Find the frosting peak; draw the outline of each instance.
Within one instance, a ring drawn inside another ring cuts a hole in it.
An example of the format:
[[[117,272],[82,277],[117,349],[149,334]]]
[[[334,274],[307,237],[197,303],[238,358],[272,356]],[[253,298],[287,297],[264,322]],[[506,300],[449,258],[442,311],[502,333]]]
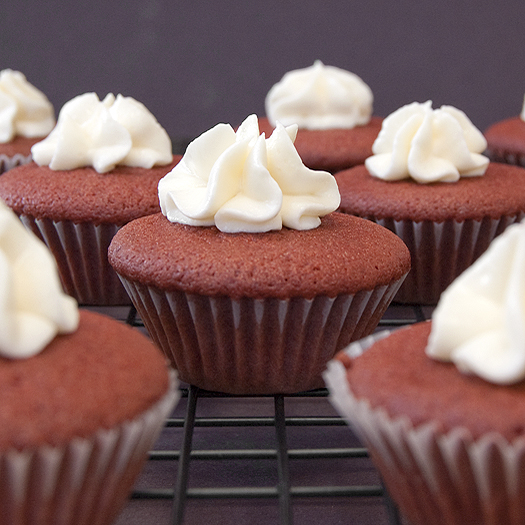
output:
[[[46,96],[34,86],[28,82],[23,73],[9,69],[5,69],[0,72],[0,143],[11,142],[17,135],[29,138],[44,137],[52,130],[55,124],[54,108]]]
[[[299,230],[315,228],[320,224],[320,217],[335,210],[339,206],[340,196],[334,177],[327,172],[310,170],[303,164],[293,144],[298,126],[283,127],[280,123],[268,139],[260,135],[257,116],[251,114],[236,131],[228,124],[218,124],[190,143],[182,159],[173,170],[159,182],[159,200],[162,211],[169,221],[200,226],[216,225],[219,230],[226,232],[261,232],[280,229],[284,226]]]
[[[69,333],[75,331],[78,325],[78,308],[75,300],[63,293],[59,279],[55,261],[45,244],[24,227],[16,215],[0,200],[0,355],[11,358],[23,358],[38,354],[59,333]]]
[[[442,295],[432,318],[432,330],[428,341],[427,354],[439,360],[453,361],[460,370],[477,375],[491,382],[503,384],[515,383],[525,378],[525,222],[510,226],[492,242],[487,251],[470,267],[457,278]]]
[[[411,177],[419,183],[446,182],[455,182],[462,176],[479,176],[484,174],[490,160],[481,154],[488,146],[482,133],[477,129],[463,112],[451,106],[442,106],[438,109],[432,109],[432,101],[421,104],[416,102],[403,106],[384,119],[381,130],[372,148],[374,154],[365,160],[365,164],[370,174],[382,179],[392,181]]]
[[[275,126],[277,121],[285,125],[297,124],[299,128],[314,129],[351,128],[368,123],[372,113],[373,95],[371,89],[355,74],[333,66],[326,66],[318,59],[311,67],[287,72],[280,81],[273,86],[268,93],[265,100],[265,106],[266,114],[271,124]]]
[[[117,165],[149,168],[170,163],[172,159],[172,148],[171,141],[167,133],[143,104],[132,98],[110,93],[101,102],[95,93],[86,93],[76,97],[64,104],[59,114],[57,124],[47,138],[32,147],[33,160],[40,165],[47,165],[54,170],[66,170],[92,165],[96,171],[103,173],[111,170]]]

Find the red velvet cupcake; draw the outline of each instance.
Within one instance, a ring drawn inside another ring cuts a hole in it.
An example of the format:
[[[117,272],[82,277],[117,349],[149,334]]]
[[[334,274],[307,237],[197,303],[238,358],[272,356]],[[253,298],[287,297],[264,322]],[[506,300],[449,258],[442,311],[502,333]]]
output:
[[[47,139],[32,147],[35,161],[12,170],[0,178],[0,196],[20,217],[26,226],[43,239],[56,257],[64,289],[82,305],[130,305],[130,299],[107,261],[107,250],[112,237],[123,224],[135,218],[160,211],[157,192],[158,181],[173,168],[180,158],[171,154],[171,142],[165,131],[143,105],[129,97],[108,95],[101,103],[95,94],[89,93],[73,99],[64,106],[59,117],[57,126]],[[96,125],[104,120],[106,127]]]
[[[386,229],[365,220],[332,212],[340,201],[333,175],[305,168],[293,146],[293,130],[280,125],[269,139],[259,134],[256,116],[249,117],[235,134],[230,126],[220,124],[190,144],[183,159],[158,185],[163,213],[137,219],[124,226],[114,237],[109,250],[109,261],[121,278],[153,340],[161,347],[179,372],[181,379],[202,388],[237,394],[259,394],[295,392],[323,386],[321,373],[331,356],[350,341],[373,331],[410,267],[409,253],[401,240]]]
[[[486,143],[482,135],[458,109],[447,107],[433,111],[429,103],[420,104],[415,103],[401,108],[385,119],[382,130],[374,146],[375,154],[362,165],[335,174],[341,196],[340,211],[373,220],[393,231],[402,238],[410,250],[412,258],[412,268],[394,300],[405,303],[436,304],[443,290],[487,249],[491,241],[509,225],[525,217],[525,169],[498,163],[489,163],[489,159],[480,154],[485,150]]]
[[[80,524],[110,524],[124,504],[145,460],[178,396],[177,383],[174,372],[170,372],[164,357],[147,336],[119,321],[88,311],[79,312],[75,300],[62,292],[54,258],[44,244],[25,228],[10,209],[0,202],[0,252],[2,264],[2,328],[0,334],[0,461],[3,470],[0,479],[0,512],[3,523]]]
[[[522,302],[525,289],[525,223],[510,227],[492,243],[489,249],[444,292],[430,322],[419,323],[393,332],[382,332],[351,345],[331,362],[325,375],[333,404],[361,436],[391,495],[405,517],[414,525],[482,524],[517,525],[525,521],[522,488],[525,483],[525,432],[523,423],[525,416],[525,309]]]

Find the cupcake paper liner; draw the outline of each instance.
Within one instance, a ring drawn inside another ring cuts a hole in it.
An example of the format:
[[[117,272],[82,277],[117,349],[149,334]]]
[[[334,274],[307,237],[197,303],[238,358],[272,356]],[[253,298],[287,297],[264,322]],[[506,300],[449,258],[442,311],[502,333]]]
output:
[[[525,437],[510,443],[497,433],[489,433],[474,441],[466,428],[458,427],[446,433],[437,432],[437,426],[431,423],[414,427],[406,417],[391,419],[382,408],[372,408],[368,401],[355,398],[349,388],[344,367],[338,360],[331,360],[324,375],[332,404],[345,419],[368,448],[372,459],[378,469],[391,496],[411,525],[516,525],[525,523]],[[380,337],[388,335],[388,330],[352,344],[344,351],[353,357],[364,351]]]
[[[17,154],[10,156],[4,154],[0,154],[0,175],[5,172],[15,167],[31,162],[32,158],[32,155],[27,155]]]
[[[240,395],[288,393],[304,391],[324,386],[321,373],[330,359],[350,342],[372,332],[390,303],[402,280],[353,295],[342,295],[332,298],[321,296],[312,299],[294,298],[285,300],[244,298],[237,300],[226,297],[209,297],[181,292],[166,292],[122,278],[124,285],[154,342],[161,348],[178,372],[181,380],[204,389]]]
[[[0,508],[1,524],[14,525],[31,523],[42,525],[99,525],[112,523],[121,510],[137,477],[141,471],[148,452],[157,439],[167,417],[179,399],[178,383],[175,372],[170,371],[170,387],[164,397],[143,413],[133,419],[111,429],[102,429],[90,437],[73,439],[70,443],[62,447],[42,446],[34,450],[20,451],[13,449],[0,453]]]
[[[96,225],[91,223],[75,223],[71,221],[54,221],[50,219],[38,219],[22,214],[20,218],[26,227],[32,231],[45,242],[56,259],[60,276],[65,292],[75,298],[80,305],[101,306],[131,306],[131,301],[114,270],[109,263],[107,257],[107,252],[112,239],[120,227],[110,223],[104,223]]]
[[[492,240],[510,225],[525,218],[525,213],[511,216],[505,216],[498,219],[485,218],[481,220],[467,220],[460,222],[453,220],[437,223],[430,221],[417,222],[410,220],[396,221],[392,219],[372,220],[392,231],[404,241],[411,253],[412,265],[411,270],[394,298],[394,302],[433,305],[437,303],[442,292],[487,249]]]

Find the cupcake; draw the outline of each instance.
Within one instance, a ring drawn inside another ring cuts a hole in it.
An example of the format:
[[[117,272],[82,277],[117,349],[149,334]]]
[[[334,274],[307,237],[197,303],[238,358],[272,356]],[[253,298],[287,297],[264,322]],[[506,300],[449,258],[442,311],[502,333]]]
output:
[[[295,146],[304,164],[313,169],[330,171],[331,173],[363,163],[366,158],[372,154],[372,145],[380,130],[382,119],[372,115],[373,105],[373,94],[368,85],[358,75],[333,66],[325,66],[319,59],[311,67],[287,72],[280,81],[271,88],[265,100],[266,118],[260,119],[260,130],[269,136],[278,122],[286,126],[296,124],[299,128],[295,142]]]
[[[5,69],[0,72],[0,174],[14,167],[31,161],[31,147],[37,142],[45,138],[55,125],[55,118],[54,109],[51,103],[45,95],[33,85],[29,83],[23,73],[9,69]]]
[[[488,127],[484,134],[487,141],[487,154],[492,161],[506,163],[525,167],[525,98],[522,110],[520,115],[511,117],[495,123]]]
[[[431,321],[415,324],[390,333],[383,332],[351,345],[330,362],[325,377],[333,404],[361,436],[382,476],[389,493],[412,525],[484,524],[517,525],[525,522],[525,510],[522,495],[525,484],[525,352],[525,272],[525,222],[511,226],[491,244],[488,250],[443,293]]]
[[[401,240],[389,231],[369,221],[334,212],[340,201],[333,175],[305,167],[292,144],[297,128],[279,125],[268,139],[260,133],[256,115],[251,115],[235,132],[229,125],[219,124],[190,143],[181,162],[158,183],[162,213],[134,220],[123,227],[112,240],[108,259],[122,280],[151,337],[170,359],[182,380],[201,388],[235,394],[266,394],[297,392],[323,386],[321,374],[329,359],[350,341],[373,331],[409,269],[409,252]]]
[[[165,358],[148,337],[122,322],[88,311],[79,311],[75,300],[63,293],[53,257],[43,243],[25,228],[9,208],[0,202],[0,256],[2,281],[0,347],[0,462],[0,510],[3,524],[37,523],[47,525],[110,524],[120,511],[178,395],[174,373],[169,371]]]
[[[380,133],[374,144],[374,155],[368,158],[364,164],[335,174],[341,196],[340,211],[370,219],[392,230],[404,240],[412,255],[412,268],[394,300],[398,302],[435,305],[444,289],[485,251],[492,240],[509,225],[524,218],[525,208],[525,170],[519,167],[490,162],[482,153],[486,146],[485,139],[463,112],[448,105],[433,110],[429,101],[423,104],[413,103],[400,108],[385,119]]]
[[[66,292],[83,305],[130,305],[130,299],[107,261],[107,249],[114,234],[122,225],[135,218],[160,211],[157,194],[157,182],[173,168],[180,156],[172,156],[171,142],[166,132],[144,105],[130,97],[107,95],[101,102],[95,93],[87,93],[74,98],[63,106],[56,126],[46,139],[32,147],[33,162],[13,169],[0,178],[0,196],[20,217],[26,226],[38,235],[48,246],[57,260],[61,279]]]

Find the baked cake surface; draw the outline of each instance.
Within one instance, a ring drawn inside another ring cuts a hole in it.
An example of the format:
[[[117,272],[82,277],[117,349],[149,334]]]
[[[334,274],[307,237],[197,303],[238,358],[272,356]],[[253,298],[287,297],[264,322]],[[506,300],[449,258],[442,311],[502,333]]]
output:
[[[17,214],[60,221],[123,224],[135,218],[160,211],[157,191],[158,181],[173,168],[181,157],[175,155],[173,162],[168,165],[149,168],[118,166],[106,173],[99,173],[91,167],[87,167],[70,170],[53,170],[46,166],[39,166],[33,162],[10,170],[0,177],[0,196]]]
[[[457,427],[467,427],[475,439],[491,431],[498,432],[509,441],[525,433],[525,381],[509,386],[494,385],[476,376],[460,373],[454,364],[440,362],[429,357],[424,353],[432,323],[427,321],[395,331],[388,337],[376,342],[360,356],[353,359],[342,353],[336,356],[344,363],[350,389],[357,399],[367,399],[372,407],[382,407],[391,418],[406,415],[415,427],[433,420],[440,425],[439,431],[446,432]]]
[[[519,117],[513,117],[493,124],[484,133],[488,146],[488,151],[492,154],[498,155],[509,152],[513,152],[520,155],[525,155],[525,122]]]
[[[108,254],[110,263],[118,273],[131,280],[162,289],[215,296],[264,298],[313,297],[319,295],[335,296],[344,293],[352,294],[400,279],[410,268],[410,255],[404,243],[390,231],[369,221],[339,213],[332,213],[322,218],[321,227],[303,231],[286,229],[264,233],[223,233],[214,227],[196,227],[169,222],[161,213],[135,220],[120,229],[112,241]]]
[[[459,222],[467,219],[478,220],[488,217],[496,219],[505,216],[512,216],[525,211],[525,168],[498,163],[490,163],[484,175],[477,177],[463,177],[455,183],[445,183],[421,184],[409,179],[392,182],[379,179],[370,175],[364,165],[354,167],[340,172],[335,175],[341,195],[340,211],[364,217],[373,217],[378,219],[389,218],[396,220],[430,221],[439,222],[452,219]]]
[[[68,442],[74,437],[86,437],[101,428],[111,428],[140,414],[166,394],[169,382],[165,358],[149,339],[137,330],[123,323],[99,314],[82,310],[78,330],[71,334],[57,336],[40,354],[28,359],[13,360],[0,357],[0,451],[9,448],[25,449],[35,447],[44,443],[59,446]]]
[[[0,143],[0,155],[5,155],[11,157],[17,154],[20,154],[24,156],[28,156],[31,155],[31,147],[36,143],[44,139],[45,137],[30,138],[21,136],[15,136],[14,139],[6,143]]]
[[[313,169],[324,170],[334,173],[340,170],[363,163],[366,158],[372,155],[372,146],[381,128],[383,118],[373,116],[368,124],[348,129],[337,129],[319,130],[299,129],[294,144],[304,164]],[[274,129],[267,118],[259,118],[259,131],[269,137]]]

